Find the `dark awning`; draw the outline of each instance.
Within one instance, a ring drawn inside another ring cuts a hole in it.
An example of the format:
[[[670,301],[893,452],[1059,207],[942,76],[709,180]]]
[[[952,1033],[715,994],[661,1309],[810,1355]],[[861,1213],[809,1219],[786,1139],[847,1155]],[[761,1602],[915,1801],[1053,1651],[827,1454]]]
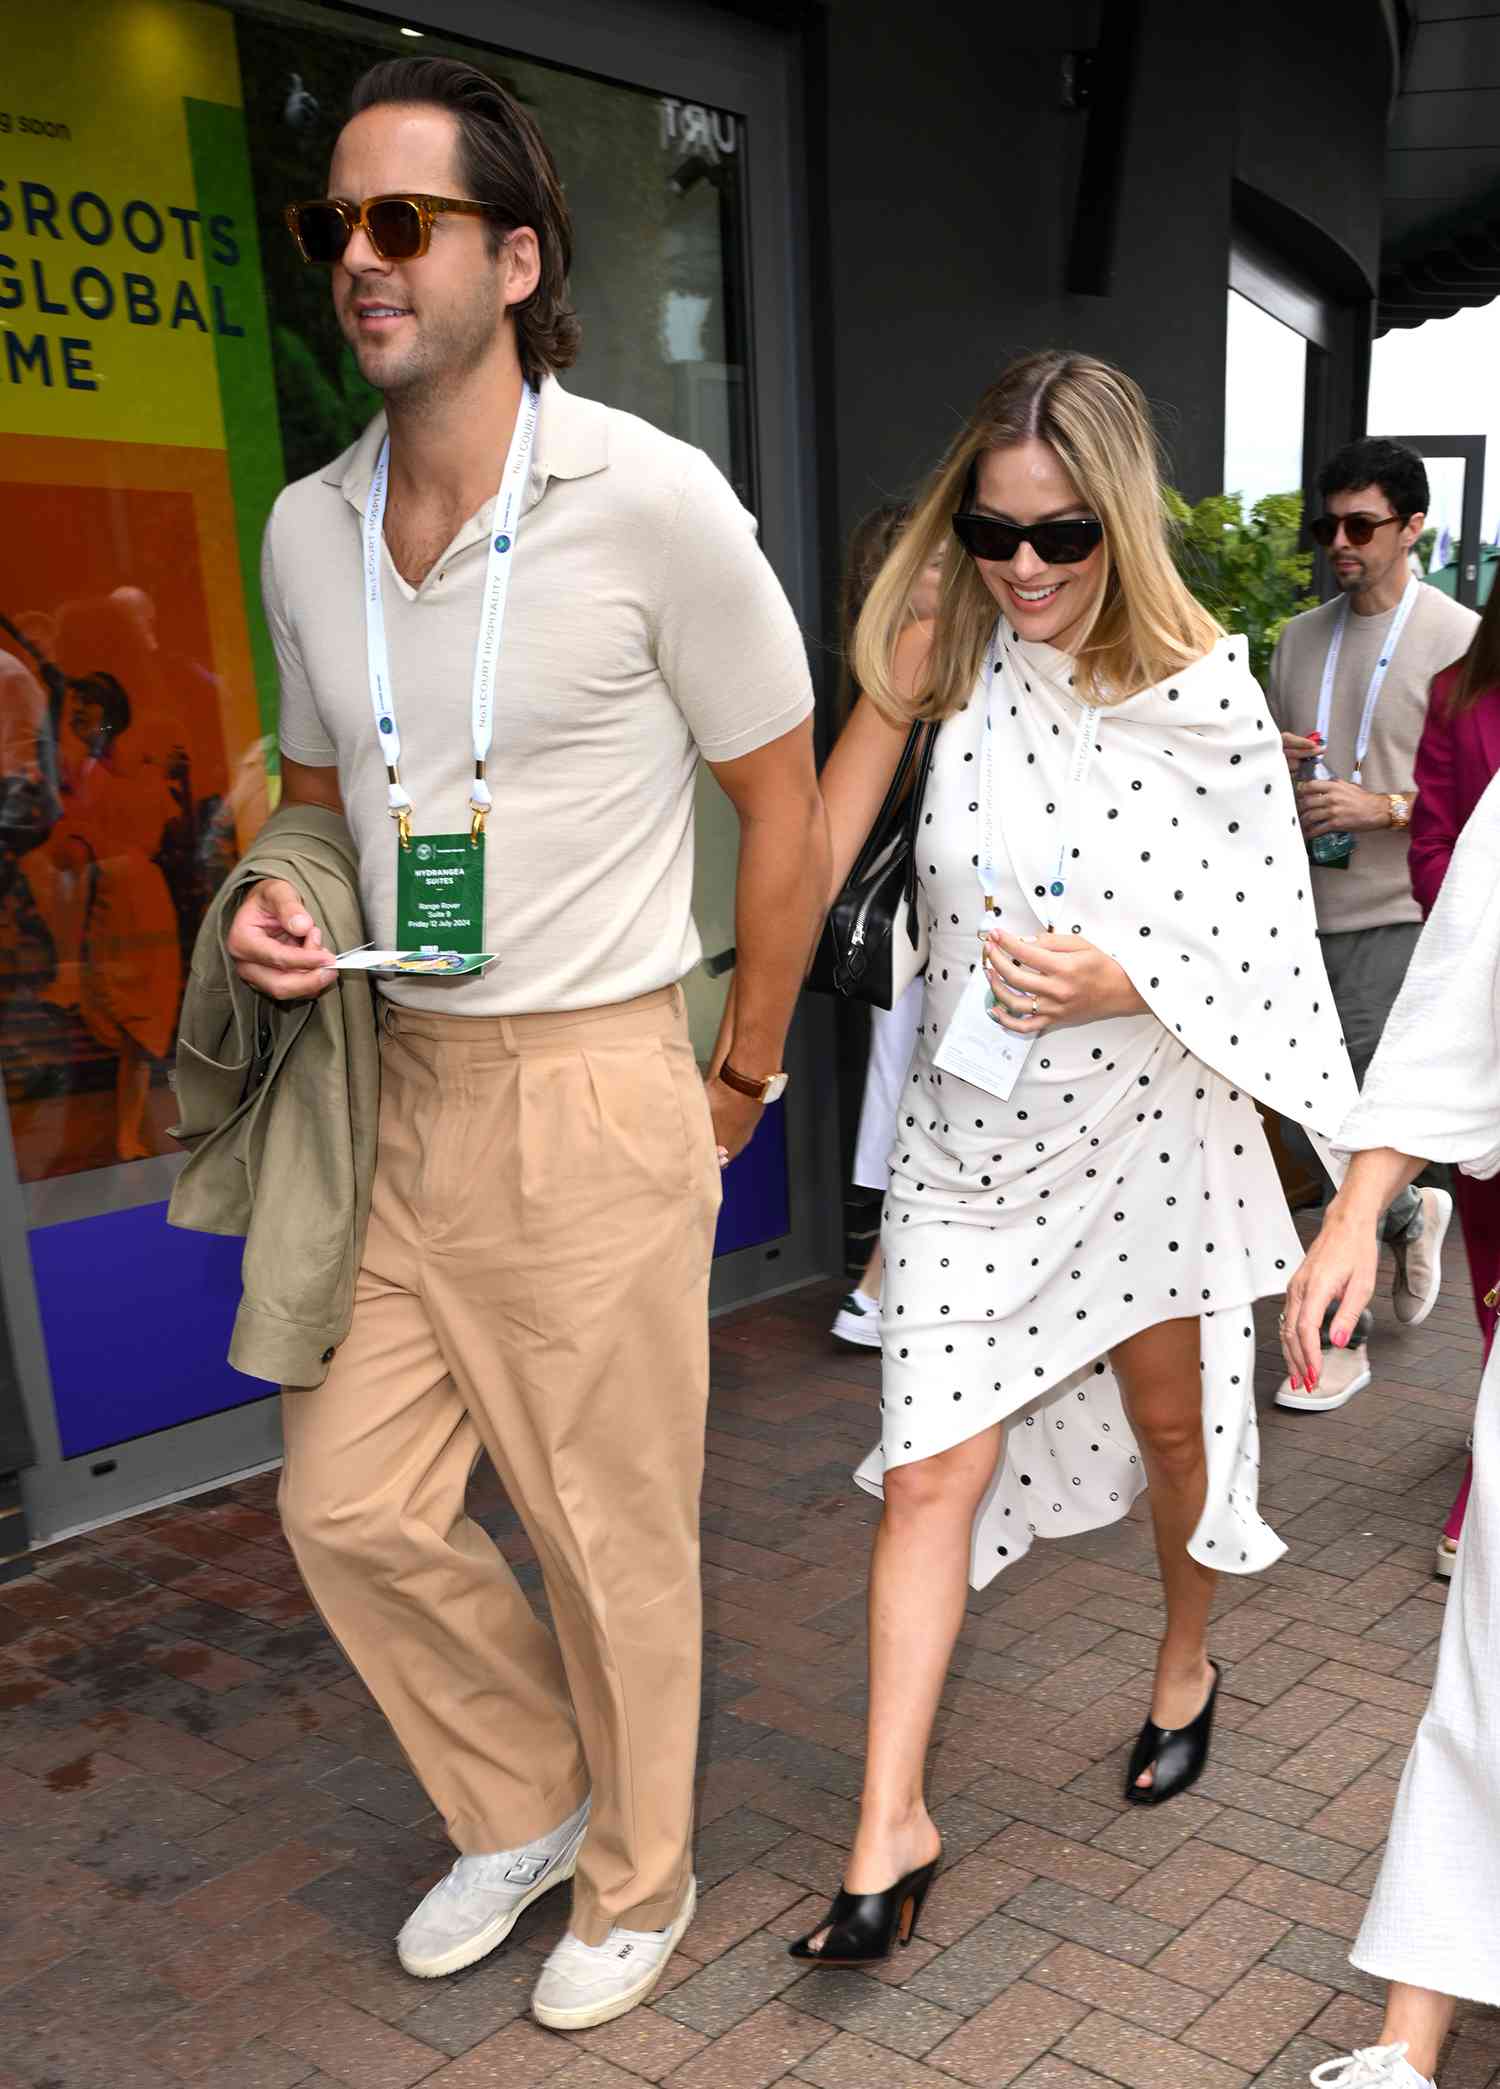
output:
[[[1400,90],[1388,138],[1377,332],[1412,326],[1500,297],[1500,0],[1406,0],[1407,36]]]

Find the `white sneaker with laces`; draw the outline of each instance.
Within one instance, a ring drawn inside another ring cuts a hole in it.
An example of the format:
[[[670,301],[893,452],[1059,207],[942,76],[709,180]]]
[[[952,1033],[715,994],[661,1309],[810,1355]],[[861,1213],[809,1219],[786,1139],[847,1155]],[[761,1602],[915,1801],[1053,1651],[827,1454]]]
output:
[[[407,1972],[421,1979],[451,1974],[480,1960],[505,1940],[526,1908],[575,1873],[578,1852],[589,1822],[588,1800],[549,1835],[518,1849],[460,1857],[408,1918],[397,1939],[398,1960]]]
[[[569,1931],[549,1956],[533,1994],[532,2013],[540,2024],[558,2031],[580,2031],[611,2021],[646,2001],[655,1988],[673,1952],[691,1922],[696,1908],[696,1880],[691,1880],[679,1916],[663,1930],[642,1933],[615,1926],[602,1946],[587,1946]]]
[[[882,1339],[879,1303],[857,1288],[843,1298],[830,1331],[836,1339],[856,1346],[880,1349]]]
[[[1419,1326],[1428,1316],[1439,1295],[1442,1277],[1441,1252],[1453,1213],[1453,1198],[1446,1192],[1428,1187],[1419,1193],[1422,1210],[1421,1218],[1409,1234],[1391,1243],[1396,1265],[1391,1301],[1397,1320],[1407,1326]]]
[[[1349,2055],[1323,2063],[1311,2070],[1310,2081],[1319,2089],[1435,2089],[1431,2078],[1423,2077],[1406,2059],[1407,2045],[1403,2042],[1383,2047],[1356,2049]]]

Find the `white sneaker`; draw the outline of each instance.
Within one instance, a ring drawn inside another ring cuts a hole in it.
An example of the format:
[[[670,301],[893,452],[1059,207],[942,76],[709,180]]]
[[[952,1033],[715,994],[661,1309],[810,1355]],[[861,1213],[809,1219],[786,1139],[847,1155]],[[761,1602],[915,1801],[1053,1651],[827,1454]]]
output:
[[[1450,1580],[1454,1574],[1458,1552],[1458,1540],[1451,1538],[1445,1533],[1440,1535],[1436,1543],[1435,1566],[1435,1576],[1445,1580]]]
[[[532,2009],[538,2023],[558,2031],[583,2030],[611,2021],[645,2001],[655,1988],[673,1952],[691,1922],[696,1908],[696,1880],[691,1880],[679,1916],[663,1931],[641,1932],[615,1926],[602,1946],[588,1946],[569,1932],[550,1954],[534,1991]]]
[[[1284,1378],[1275,1396],[1276,1406],[1302,1412],[1331,1412],[1343,1406],[1370,1383],[1372,1375],[1365,1342],[1342,1349],[1331,1347],[1322,1351],[1318,1386],[1313,1390],[1304,1384],[1299,1391],[1292,1391],[1290,1377]]]
[[[525,1909],[575,1873],[578,1850],[586,1834],[590,1808],[587,1799],[576,1812],[544,1838],[513,1850],[460,1857],[412,1913],[397,1938],[397,1953],[404,1970],[420,1979],[449,1975],[478,1961],[504,1941]]]
[[[882,1339],[879,1303],[857,1288],[844,1297],[830,1331],[836,1339],[856,1346],[879,1349]]]
[[[1323,2063],[1311,2070],[1310,2081],[1319,2089],[1435,2089],[1432,2080],[1419,2074],[1406,2059],[1407,2045],[1403,2042],[1384,2047],[1356,2049],[1349,2055]]]
[[[1398,1321],[1407,1326],[1419,1326],[1428,1316],[1439,1295],[1442,1277],[1441,1251],[1453,1214],[1453,1198],[1446,1192],[1428,1187],[1420,1192],[1421,1217],[1410,1233],[1391,1243],[1396,1265],[1392,1294],[1393,1310]]]

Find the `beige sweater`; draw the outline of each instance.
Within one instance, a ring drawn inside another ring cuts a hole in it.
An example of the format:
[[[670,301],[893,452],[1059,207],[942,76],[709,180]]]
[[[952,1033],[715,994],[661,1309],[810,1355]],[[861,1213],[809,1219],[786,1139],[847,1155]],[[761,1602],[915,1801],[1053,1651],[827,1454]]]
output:
[[[1478,618],[1435,588],[1423,586],[1385,677],[1361,780],[1366,789],[1379,793],[1413,791],[1416,749],[1425,719],[1431,678],[1467,651]],[[1407,860],[1409,837],[1405,829],[1360,832],[1348,868],[1312,868],[1311,876],[1320,934],[1422,920],[1411,891]],[[1316,727],[1323,670],[1343,598],[1338,598],[1294,619],[1282,633],[1272,661],[1266,697],[1278,727],[1305,735]],[[1373,616],[1350,615],[1336,673],[1326,761],[1337,777],[1350,778],[1360,718],[1372,673],[1395,613]]]

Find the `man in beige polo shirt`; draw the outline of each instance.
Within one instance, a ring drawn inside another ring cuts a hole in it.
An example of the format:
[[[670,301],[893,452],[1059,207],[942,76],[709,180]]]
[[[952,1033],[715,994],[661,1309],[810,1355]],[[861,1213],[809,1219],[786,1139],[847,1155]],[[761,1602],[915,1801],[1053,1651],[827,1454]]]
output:
[[[1354,1072],[1361,1084],[1401,985],[1422,926],[1410,883],[1408,853],[1416,755],[1433,676],[1466,651],[1477,621],[1473,613],[1412,575],[1411,550],[1424,525],[1429,496],[1426,468],[1416,451],[1389,439],[1366,437],[1344,446],[1318,475],[1323,512],[1311,529],[1328,552],[1339,595],[1289,622],[1272,660],[1268,698],[1295,779],[1323,956]],[[1446,1191],[1408,1187],[1385,1213],[1381,1232],[1395,1256],[1394,1311],[1403,1324],[1419,1325],[1436,1301],[1441,1280],[1441,1250],[1453,1207]],[[1346,1349],[1325,1346],[1317,1384],[1281,1383],[1277,1403],[1296,1410],[1327,1411],[1342,1406],[1370,1381],[1367,1314]],[[1289,1128],[1289,1144],[1301,1140],[1300,1128]]]
[[[333,155],[329,197],[288,213],[306,259],[329,266],[339,325],[387,410],[341,459],[281,494],[266,532],[262,584],[280,665],[284,796],[344,809],[357,846],[367,932],[377,946],[495,954],[487,969],[381,982],[382,1103],[372,1211],[351,1329],[320,1388],[286,1393],[282,1516],[309,1589],[402,1743],[461,1854],[400,1933],[401,1963],[421,1977],[458,1970],[501,1943],[526,1905],[576,1872],[571,1929],[543,1969],[533,2008],[554,2029],[583,2028],[622,2014],[650,1994],[694,1909],[690,1843],[701,1641],[698,1522],[707,1386],[707,1286],[722,1164],[747,1142],[780,1079],[782,1047],[827,887],[827,834],[813,769],[808,669],[798,627],[733,493],[705,456],[630,416],[568,395],[556,381],[578,346],[567,290],[571,229],[551,156],[528,115],[484,75],[448,59],[399,59],[366,74]],[[679,981],[701,956],[691,914],[694,784],[702,758],[741,814],[734,1030],[726,1063],[705,1086],[691,1053]],[[243,978],[281,999],[321,992],[335,974],[295,891],[273,882],[253,888],[228,939]],[[537,1550],[557,1634],[545,1632],[494,1545],[464,1513],[465,1484],[481,1451],[492,1458]]]

